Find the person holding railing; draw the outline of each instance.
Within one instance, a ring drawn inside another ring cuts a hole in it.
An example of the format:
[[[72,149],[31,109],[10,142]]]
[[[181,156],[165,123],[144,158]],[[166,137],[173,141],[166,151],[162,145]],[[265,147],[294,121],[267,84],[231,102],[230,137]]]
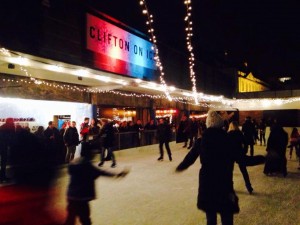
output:
[[[152,119],[145,125],[144,129],[145,131],[144,135],[145,133],[146,140],[146,144],[149,145],[153,144],[153,139],[155,135],[155,130],[156,132],[157,127],[155,123],[154,119]]]

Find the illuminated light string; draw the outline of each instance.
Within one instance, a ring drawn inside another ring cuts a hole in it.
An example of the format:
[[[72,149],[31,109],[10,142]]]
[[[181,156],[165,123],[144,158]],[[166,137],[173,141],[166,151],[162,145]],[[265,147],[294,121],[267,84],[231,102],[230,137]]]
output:
[[[282,98],[275,98],[253,99],[224,99],[223,96],[216,96],[206,95],[200,92],[199,97],[201,102],[198,104],[193,103],[193,96],[190,94],[184,97],[177,97],[173,96],[173,101],[179,102],[183,104],[187,104],[211,108],[222,109],[225,105],[225,107],[236,108],[236,104],[247,104],[247,107],[252,108],[257,107],[257,105],[267,107],[272,105],[277,106],[296,102],[300,102],[300,97]],[[62,90],[67,90],[80,92],[97,93],[108,93],[129,97],[145,98],[144,97],[155,99],[166,99],[166,95],[155,95],[145,94],[129,93],[118,91],[108,90],[104,90],[79,86],[67,84],[59,84],[55,82],[49,82],[44,80],[40,80],[32,76],[25,67],[20,64],[20,68],[28,78],[22,79],[7,79],[3,78],[1,82],[7,82],[20,84],[21,83],[36,85],[43,85],[54,88]],[[0,54],[11,57],[12,53],[4,48],[0,48]],[[29,62],[27,58],[20,57],[20,62]],[[221,103],[220,105],[216,105],[215,102]]]
[[[2,55],[9,56],[9,61],[20,66],[20,70],[23,71],[26,76],[36,85],[44,85],[56,88],[65,89],[75,91],[97,93],[109,93],[109,91],[105,90],[97,89],[97,91],[93,90],[96,88],[85,88],[79,87],[75,85],[61,85],[54,82],[52,83],[34,78],[28,71],[25,67],[31,65],[33,60],[28,59],[21,56],[15,53],[4,48],[0,48],[0,52]],[[121,92],[115,93],[117,92],[110,91],[110,93],[126,96],[144,97],[157,98],[167,98],[166,95],[155,95],[135,94],[127,94],[129,93],[124,94]],[[186,92],[183,94],[187,97],[173,97],[175,101],[180,102],[184,104],[192,104],[193,99],[192,98],[192,94]],[[206,95],[202,93],[199,93],[199,98],[200,96],[201,101],[205,102],[220,101],[224,96],[214,96]],[[57,66],[49,64],[48,69],[49,70],[50,66],[52,71],[55,66],[57,72]],[[87,70],[80,69],[79,71],[85,74]],[[78,69],[74,69],[73,73],[79,73]],[[60,65],[59,71],[64,70]],[[207,107],[208,106],[202,104],[199,106],[203,106]],[[28,81],[20,81],[26,83]],[[84,75],[80,73],[79,75]]]
[[[148,32],[150,36],[151,36],[149,40],[154,44],[153,49],[153,51],[155,47],[155,56],[154,58],[156,62],[157,67],[159,68],[160,74],[160,82],[163,87],[165,93],[168,100],[172,102],[172,98],[167,88],[167,86],[164,77],[164,73],[162,64],[160,60],[158,48],[156,44],[157,40],[154,32],[153,25],[152,25],[154,21],[153,19],[153,15],[149,13],[149,11],[145,0],[140,0],[140,5],[142,8],[142,12],[147,18],[146,24],[148,28]]]
[[[258,104],[264,106],[270,106],[274,105],[278,106],[282,105],[296,102],[300,102],[300,97],[287,98],[259,99],[243,99],[223,100],[219,102],[223,104],[217,105],[214,103],[215,99],[201,99],[204,101],[197,104],[193,103],[194,102],[192,97],[173,97],[173,101],[184,104],[188,104],[207,108],[222,109],[226,106],[232,108],[236,104],[247,104],[247,107],[251,108],[251,106],[256,107]],[[147,98],[158,99],[166,99],[166,95],[151,95],[147,94],[127,93],[119,91],[109,90],[97,90],[89,88],[80,87],[75,85],[63,84],[58,84],[54,82],[49,82],[37,79],[32,79],[30,76],[26,79],[8,79],[4,78],[0,80],[4,83],[14,83],[18,84],[23,83],[33,85],[39,85],[37,86],[43,85],[57,89],[71,91],[75,92],[98,93],[108,93],[122,96],[127,97]]]
[[[188,57],[189,63],[189,67],[190,77],[192,84],[192,89],[194,96],[196,105],[197,103],[198,105],[198,98],[196,84],[196,78],[194,70],[194,62],[195,60],[193,51],[192,40],[193,33],[192,20],[191,18],[192,14],[192,8],[191,4],[192,4],[191,0],[184,0],[184,4],[186,5],[186,15],[184,19],[186,26],[185,30],[186,32],[186,41],[187,49],[189,53],[189,59]]]
[[[108,90],[97,90],[89,88],[85,88],[72,85],[65,84],[61,85],[53,82],[53,83],[36,79],[31,79],[30,77],[23,79],[22,78],[18,79],[9,79],[3,78],[1,81],[4,83],[15,83],[19,84],[22,83],[35,85],[39,86],[44,85],[48,87],[49,87],[62,90],[66,90],[75,92],[96,93],[106,93],[118,95],[128,97],[146,98],[159,99],[166,99],[166,95],[151,95],[147,94],[127,93],[118,91]],[[190,97],[174,97],[173,100],[180,103],[185,104],[193,104],[193,99]],[[218,107],[219,106],[214,106],[210,104],[203,102],[204,103],[200,103],[200,106],[208,108],[214,107]],[[196,105],[199,106],[199,104]]]
[[[16,81],[12,79],[6,79],[8,80],[3,79],[3,81],[12,82],[20,82],[18,81],[25,83],[39,85],[43,85],[63,90],[67,90],[83,92],[96,93],[109,93],[130,97],[146,97],[156,99],[164,99],[167,97],[164,95],[159,95],[139,94],[133,93],[129,94],[124,92],[120,92],[111,90],[104,90],[92,88],[85,88],[74,85],[65,84],[61,85],[54,82],[48,82],[44,80],[40,80],[36,78],[34,78],[30,72],[23,66],[21,65],[28,65],[30,64],[30,60],[26,58],[19,56],[16,58],[12,58],[16,64],[19,64],[21,72],[22,70],[26,76],[30,80],[22,79],[16,80]],[[193,101],[192,96],[191,94],[185,93],[188,95],[185,97],[173,97],[175,102],[180,102],[184,104],[189,104]],[[200,94],[202,101],[206,102],[218,100],[221,96],[209,96],[202,94]],[[15,53],[11,53],[10,51],[3,48],[2,49],[1,47],[0,52],[4,55],[12,57],[12,54],[16,55]],[[202,106],[207,107],[207,103],[204,103],[199,106]],[[51,65],[49,66],[53,66],[55,65]]]

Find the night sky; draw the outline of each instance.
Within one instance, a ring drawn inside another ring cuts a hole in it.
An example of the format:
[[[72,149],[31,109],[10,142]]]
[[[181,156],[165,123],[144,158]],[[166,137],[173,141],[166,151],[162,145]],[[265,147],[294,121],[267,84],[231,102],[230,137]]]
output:
[[[295,82],[299,82],[300,62],[300,15],[298,5],[296,1],[284,0],[245,0],[241,1],[225,0],[192,0],[192,4],[193,26],[194,30],[193,45],[196,58],[203,60],[216,58],[221,59],[225,57],[225,61],[232,63],[242,68],[244,63],[247,62],[248,70],[254,72],[255,76],[259,77],[266,80],[284,76],[291,76]],[[158,41],[161,42],[181,51],[186,51],[184,16],[186,11],[183,0],[147,0],[147,4],[150,11],[154,16],[154,27]],[[91,1],[96,3],[98,7],[108,14],[136,29],[146,33],[145,17],[142,15],[138,0],[128,0],[124,1],[114,0]]]
[[[253,72],[255,76],[269,82],[283,76],[291,76],[293,82],[298,84],[297,88],[300,88],[300,15],[297,1],[283,0],[192,0],[193,38],[192,42],[196,59],[206,62],[211,62],[218,60],[248,71]],[[150,12],[154,17],[154,27],[156,36],[159,43],[187,54],[186,46],[184,17],[186,13],[186,7],[183,0],[146,0]],[[146,19],[139,4],[139,0],[84,0],[84,2],[95,6],[99,10],[140,31],[147,34]],[[10,20],[11,16],[4,15],[2,19],[1,15],[2,20]],[[244,62],[247,62],[247,68],[245,68]],[[59,0],[53,0],[53,2],[59,2]]]

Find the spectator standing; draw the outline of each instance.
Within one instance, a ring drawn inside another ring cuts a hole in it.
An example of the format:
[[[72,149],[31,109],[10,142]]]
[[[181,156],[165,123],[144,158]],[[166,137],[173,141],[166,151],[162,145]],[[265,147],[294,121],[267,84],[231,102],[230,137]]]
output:
[[[266,144],[266,140],[265,136],[266,130],[266,124],[263,119],[262,119],[259,124],[258,126],[259,130],[259,135],[260,145],[262,145],[262,142],[265,146]]]
[[[144,128],[145,132],[146,142],[147,145],[151,145],[153,143],[153,139],[155,135],[155,131],[157,130],[157,127],[154,120],[155,119],[151,119],[145,126]]]
[[[56,165],[51,163],[55,161],[53,154],[47,151],[35,135],[19,125],[16,130],[14,143],[11,149],[11,163],[18,166],[11,167],[12,172],[14,175],[14,182],[10,185],[6,185],[1,188],[0,197],[1,201],[0,208],[0,224],[31,225],[59,225],[57,212],[49,208],[49,204],[54,196],[55,192],[53,186],[54,179],[56,176]]]
[[[135,125],[133,121],[128,121],[128,130],[130,137],[128,137],[130,143],[130,147],[135,147],[136,145],[136,140],[138,135],[136,129],[134,125]]]
[[[108,121],[109,120],[106,119],[102,120],[103,124],[103,126],[100,132],[100,136],[102,139],[102,147],[100,157],[100,164],[99,162],[98,166],[103,166],[106,159],[111,159],[112,161],[111,168],[116,167],[116,161],[115,156],[113,152],[115,130],[114,131],[113,123]],[[107,155],[105,158],[105,150],[107,150]]]
[[[38,126],[37,130],[34,132],[34,135],[38,138],[44,141],[45,136],[44,135],[44,127],[42,126]]]
[[[82,142],[86,142],[88,141],[89,129],[89,120],[90,120],[87,116],[86,118],[85,116],[84,121],[80,126],[80,137]]]
[[[255,128],[255,134],[254,141],[256,145],[257,143],[257,142],[259,139],[259,123],[255,120],[257,119],[253,119],[252,122]]]
[[[245,121],[243,125],[242,126],[242,131],[245,137],[245,147],[247,153],[250,146],[250,156],[254,156],[254,141],[256,137],[256,132],[255,127],[251,120],[251,117],[247,116]]]
[[[51,159],[55,159],[55,163],[59,163],[58,162],[60,151],[60,135],[59,131],[54,125],[52,121],[48,121],[48,126],[44,132],[45,140],[46,144],[46,148],[48,152],[54,155],[55,156]]]
[[[65,159],[67,152],[67,148],[64,141],[64,137],[63,137],[65,132],[68,128],[70,126],[70,122],[68,119],[67,121],[63,121],[65,122],[63,123],[61,129],[59,131],[59,150],[60,150],[58,158],[60,164],[61,163],[65,163]]]
[[[160,156],[158,159],[158,161],[162,161],[164,157],[163,143],[164,144],[170,161],[172,161],[172,154],[169,146],[169,142],[171,137],[171,129],[170,125],[165,122],[163,118],[159,118],[159,123],[157,127],[157,135],[159,143],[159,146]]]
[[[184,114],[182,117],[178,127],[176,141],[177,143],[184,142],[183,148],[187,147],[187,144],[190,133],[190,121],[188,117]]]
[[[198,209],[202,210],[206,213],[207,225],[217,225],[217,213],[221,214],[222,225],[233,225],[233,214],[239,212],[238,198],[235,193],[233,186],[233,167],[235,159],[235,152],[230,147],[228,140],[226,131],[222,129],[223,125],[223,121],[220,115],[215,111],[209,110],[206,122],[207,129],[203,133],[202,139],[198,139],[193,147],[184,159],[178,166],[176,169],[177,172],[182,171],[186,169],[195,162],[199,155],[200,155],[201,168],[199,174],[199,179],[198,198],[197,205]]]
[[[95,181],[99,176],[114,177],[125,177],[128,173],[128,171],[123,171],[117,174],[105,171],[97,168],[93,166],[91,162],[92,154],[91,148],[89,148],[88,143],[84,142],[82,144],[81,157],[73,161],[69,164],[68,171],[70,175],[70,181],[68,186],[67,195],[68,206],[67,207],[67,217],[64,225],[75,225],[76,218],[78,217],[83,225],[91,225],[92,223],[90,217],[90,210],[89,201],[96,199],[95,186]]]
[[[76,127],[76,122],[74,121],[72,121],[70,125],[66,130],[63,137],[65,145],[66,145],[67,151],[65,158],[65,162],[68,163],[74,159],[75,151],[76,151],[76,147],[79,143],[79,136],[78,131]]]
[[[127,121],[122,121],[118,129],[120,133],[121,132],[128,132],[129,130],[128,126]]]
[[[144,129],[144,125],[143,127],[142,122],[139,118],[133,126],[134,132],[136,132],[132,135],[134,135],[135,145],[135,146],[139,146],[141,145],[142,133]]]
[[[190,140],[189,144],[188,149],[192,148],[194,141],[197,139],[199,130],[199,126],[198,122],[195,117],[192,117],[191,122],[190,134],[189,138]]]
[[[289,158],[292,159],[292,156],[293,151],[294,147],[297,155],[299,151],[299,140],[300,136],[297,128],[295,126],[292,130],[290,137],[290,143],[289,147],[290,149],[289,154]]]
[[[100,126],[98,126],[98,120],[93,118],[90,123],[89,130],[88,139],[90,143],[90,145],[92,149],[96,149],[101,151],[101,141],[99,136],[100,130]]]
[[[93,120],[92,118],[89,126],[89,135],[98,136],[100,131],[100,127],[98,125],[98,120],[93,118]]]
[[[6,118],[6,120],[4,124],[0,127],[0,155],[1,159],[0,164],[1,162],[0,173],[0,183],[9,181],[9,179],[6,174],[6,170],[8,157],[9,152],[12,147],[13,143],[14,145],[15,131],[15,127],[13,118]]]

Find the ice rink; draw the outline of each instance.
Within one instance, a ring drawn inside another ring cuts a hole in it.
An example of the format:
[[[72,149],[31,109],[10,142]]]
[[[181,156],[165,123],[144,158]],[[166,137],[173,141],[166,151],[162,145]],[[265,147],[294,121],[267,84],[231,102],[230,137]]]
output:
[[[196,203],[198,184],[198,174],[200,166],[199,159],[187,170],[181,173],[174,173],[176,167],[188,152],[187,148],[182,148],[182,144],[173,143],[170,144],[173,155],[173,162],[169,161],[166,154],[163,162],[157,161],[159,156],[158,145],[139,147],[115,152],[117,160],[117,168],[110,168],[111,162],[106,162],[102,168],[111,171],[119,172],[124,168],[131,168],[128,176],[122,179],[101,177],[96,181],[97,199],[91,202],[91,215],[93,224],[98,225],[206,225],[205,214],[197,209]],[[235,216],[235,225],[295,225],[300,224],[300,173],[295,154],[293,160],[288,160],[288,175],[285,179],[280,175],[272,177],[268,177],[263,174],[263,165],[247,167],[254,190],[254,194],[249,195],[244,185],[243,178],[236,164],[234,172],[234,186],[240,200],[240,213]],[[65,194],[68,182],[68,176],[64,166],[62,172],[56,183],[57,196],[50,206],[60,210],[58,217],[62,222],[65,215],[66,199]],[[265,154],[265,147],[255,145],[255,154]],[[97,166],[99,154],[93,162]]]

